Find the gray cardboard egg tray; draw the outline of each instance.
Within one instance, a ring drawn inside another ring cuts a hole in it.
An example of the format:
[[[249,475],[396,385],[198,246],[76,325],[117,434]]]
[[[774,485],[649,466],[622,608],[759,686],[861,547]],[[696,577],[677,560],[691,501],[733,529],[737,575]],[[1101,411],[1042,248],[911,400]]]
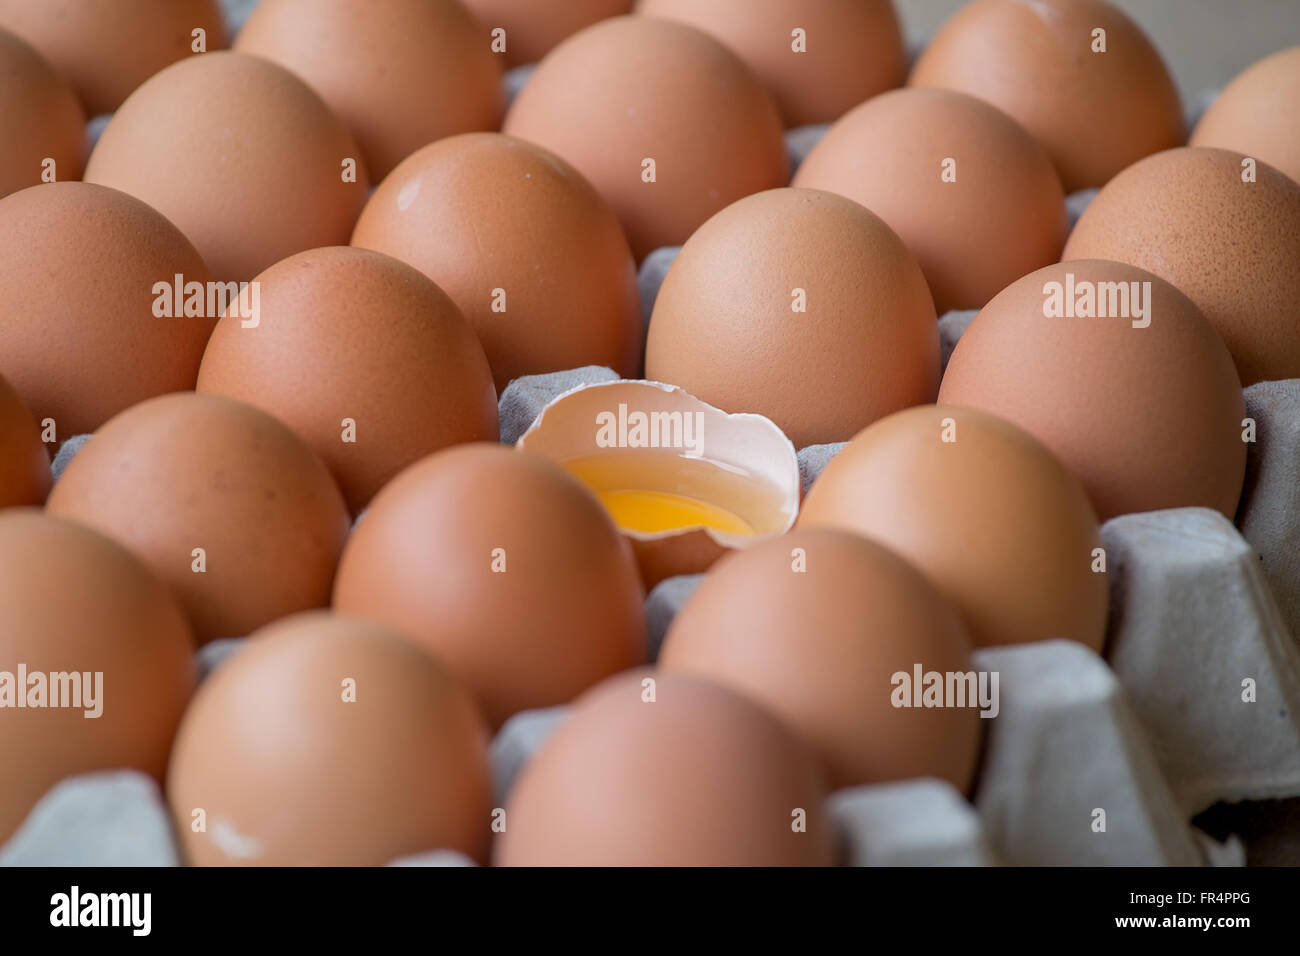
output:
[[[850,865],[1243,865],[1256,844],[1267,848],[1267,862],[1300,864],[1300,669],[1300,497],[1300,380],[1253,385],[1245,391],[1248,414],[1258,422],[1237,527],[1207,509],[1181,509],[1116,517],[1102,528],[1111,579],[1111,616],[1105,658],[1066,640],[980,650],[975,666],[1001,673],[1001,711],[987,726],[981,770],[971,801],[942,781],[926,779],[844,788],[830,795],[827,806]],[[173,866],[181,863],[163,796],[155,782],[136,771],[118,770],[74,776],[54,786],[0,851],[0,865]],[[610,369],[590,367],[514,380],[500,398],[501,440],[514,443],[551,399],[577,385],[618,378]],[[515,778],[568,711],[555,707],[518,714],[503,727],[492,744],[495,802],[503,806]],[[701,574],[663,580],[645,602],[653,655]],[[678,247],[653,251],[640,268],[640,291],[646,320]],[[1215,804],[1223,828],[1250,821],[1251,846],[1232,835],[1222,844],[1190,824],[1193,816]],[[798,452],[804,492],[843,444],[810,446]],[[826,131],[825,125],[790,130],[786,137],[792,172]],[[953,311],[940,320],[943,363],[976,313]],[[474,865],[454,851],[433,850],[391,862],[393,866]],[[226,639],[206,645],[197,655],[201,675],[212,672],[244,639]],[[257,0],[223,0],[233,36]],[[55,461],[56,477],[90,436],[66,441]],[[530,77],[532,65],[507,73],[507,96],[512,98]],[[1097,190],[1086,190],[1067,198],[1073,225]],[[1291,826],[1279,832],[1259,824],[1278,819]],[[1195,103],[1190,126],[1213,95]],[[91,121],[92,141],[108,118]]]
[[[1234,836],[1221,844],[1191,825],[1192,817],[1215,804],[1300,799],[1300,619],[1300,380],[1259,384],[1246,389],[1247,412],[1257,424],[1237,526],[1208,509],[1188,508],[1121,516],[1103,525],[1112,603],[1105,659],[1070,641],[979,650],[975,666],[1001,674],[1001,713],[988,721],[980,774],[971,801],[938,779],[843,788],[830,796],[827,809],[842,835],[847,863],[862,865],[1243,865],[1248,848]],[[156,783],[130,770],[71,777],[50,791],[0,853],[0,865],[178,865],[179,859],[165,805]],[[579,385],[618,378],[610,369],[593,366],[514,380],[500,399],[501,441],[512,445],[552,398]],[[496,803],[503,806],[513,780],[565,714],[565,706],[521,713],[506,723],[492,744]],[[701,574],[663,580],[648,596],[646,607],[653,659],[676,611],[691,597]],[[647,316],[676,249],[663,249],[649,255],[640,272]],[[1300,829],[1253,834],[1270,848],[1268,861],[1300,863]],[[804,447],[798,457],[805,493],[841,444]],[[940,320],[943,362],[975,313],[953,311]],[[212,642],[197,653],[204,676],[243,644],[239,638]],[[395,861],[394,865],[471,865],[456,853],[436,851]],[[69,439],[56,459],[56,476],[90,436]]]

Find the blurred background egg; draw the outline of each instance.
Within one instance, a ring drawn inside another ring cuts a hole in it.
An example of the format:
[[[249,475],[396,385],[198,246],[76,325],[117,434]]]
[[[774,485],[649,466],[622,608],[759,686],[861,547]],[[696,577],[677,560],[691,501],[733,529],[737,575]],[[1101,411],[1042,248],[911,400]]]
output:
[[[213,332],[200,367],[197,390],[238,399],[267,411],[295,430],[330,468],[354,514],[359,511],[393,475],[422,456],[454,443],[496,439],[498,432],[496,396],[481,345],[456,306],[434,283],[408,265],[383,254],[349,247],[332,247],[298,253],[257,276],[260,298],[258,324],[250,328],[239,312],[228,310]]]
[[[43,505],[52,481],[49,454],[42,440],[40,429],[21,399],[4,378],[0,376],[0,508],[21,505]]]
[[[807,495],[798,522],[799,529],[829,527],[856,531],[892,549],[928,576],[961,614],[977,646],[996,646],[1064,638],[1100,651],[1104,639],[1108,597],[1106,571],[1094,567],[1101,542],[1097,517],[1079,481],[1040,443],[1007,422],[971,409],[928,405],[901,411],[866,428],[832,459]]]
[[[1254,64],[1234,78],[1204,113],[1192,134],[1189,145],[1228,149],[1267,163],[1300,183],[1300,109],[1295,108],[1300,99],[1300,46],[1295,46],[1272,55]]]
[[[906,53],[900,26],[891,0],[709,0],[638,0],[637,13],[683,22],[709,33],[738,54],[773,93],[788,127],[834,121],[854,106],[884,91],[902,85],[906,74]]]
[[[16,36],[0,28],[0,145],[0,198],[46,179],[76,180],[80,178],[84,160],[85,114],[70,84],[35,50]]]
[[[600,20],[630,13],[634,0],[464,0],[465,4],[476,16],[488,37],[497,29],[505,30],[505,48],[503,56],[507,65],[512,66],[537,62],[559,43],[577,31]]]
[[[1300,185],[1261,161],[1248,162],[1240,153],[1208,148],[1181,148],[1150,157],[1125,170],[1097,195],[1076,226],[1065,247],[1062,260],[1107,259],[1128,263],[1162,277],[1192,300],[1217,331],[1231,352],[1243,385],[1300,377]]]
[[[649,379],[679,386],[701,400],[732,413],[755,412],[772,419],[797,446],[845,440],[873,420],[903,407],[933,401],[939,377],[939,349],[934,307],[920,268],[897,235],[881,219],[847,198],[816,190],[778,189],[745,198],[716,215],[690,238],[669,270],[655,303],[647,341],[646,372]]]
[[[364,155],[369,174],[376,182],[420,146],[459,132],[497,129],[503,109],[501,57],[493,52],[473,16],[456,0],[261,0],[241,30],[233,47],[237,51],[263,57],[291,70],[316,91],[352,131]]]
[[[0,667],[15,684],[0,689],[6,700],[0,723],[0,766],[5,767],[5,783],[0,789],[0,846],[9,838],[39,798],[66,776],[98,770],[129,768],[144,772],[162,782],[174,733],[195,684],[192,635],[178,603],[152,573],[117,544],[88,529],[27,509],[0,510]],[[55,688],[48,679],[51,672],[75,675]],[[27,706],[17,708],[15,694],[23,694]],[[20,666],[26,679],[19,685]]]
[[[682,675],[636,671],[608,680],[584,696],[524,770],[506,805],[506,827],[494,843],[494,864],[508,866],[773,866],[828,865],[835,861],[831,822],[824,814],[825,781],[813,757],[778,720],[735,692]]]
[[[510,108],[502,131],[546,147],[574,166],[605,197],[621,221],[638,261],[659,246],[680,244],[711,215],[742,196],[786,184],[788,171],[781,120],[774,101],[748,67],[733,53],[707,35],[686,25],[644,17],[619,17],[599,23],[574,35],[548,54]]]
[[[1079,477],[1102,521],[1121,514],[1181,507],[1212,507],[1232,519],[1241,493],[1246,454],[1241,425],[1245,410],[1240,383],[1222,339],[1189,298],[1154,274],[1120,263],[1091,260],[1064,262],[1039,270],[1011,285],[990,302],[961,337],[949,361],[940,390],[939,402],[982,409],[1016,424],[1039,440]],[[1049,296],[1077,304],[1087,295],[1111,300],[1101,284],[1112,283],[1116,303],[1126,291],[1129,315],[1081,314],[1047,315]],[[1144,317],[1135,318],[1140,296]]]
[[[643,328],[634,261],[617,218],[591,184],[564,161],[533,144],[498,134],[465,134],[428,145],[404,161],[377,189],[365,207],[352,237],[352,245],[384,252],[420,269],[450,295],[473,326],[487,354],[499,392],[515,377],[600,364],[633,378],[640,369]]]
[[[278,65],[248,54],[223,52],[191,58],[167,68],[142,85],[115,114],[98,141],[86,168],[85,180],[120,189],[153,206],[187,234],[219,281],[246,281],[280,259],[312,247],[346,244],[367,194],[368,184],[364,161],[348,128],[304,82]]]
[[[0,27],[14,32],[40,51],[72,83],[89,116],[112,112],[143,82],[168,65],[197,53],[223,49],[226,45],[225,29],[218,0],[12,0],[0,0]]]
[[[1039,140],[1056,166],[1067,192],[1104,185],[1110,178],[1140,158],[1185,142],[1184,120],[1178,92],[1162,58],[1140,27],[1118,8],[1101,0],[976,0],[959,9],[930,40],[914,66],[909,81],[911,86],[948,88],[984,99],[1011,116]]]
[[[53,445],[75,435],[90,432],[112,416],[146,398],[194,387],[200,360],[215,317],[187,315],[173,293],[176,274],[188,282],[206,283],[210,273],[196,249],[172,223],[141,201],[104,186],[69,182],[38,185],[0,199],[0,298],[6,313],[0,324],[0,373],[16,390],[38,423],[53,419]]]
[[[349,526],[345,503],[325,465],[290,428],[260,410],[223,397],[178,392],[134,406],[104,425],[68,465],[46,504],[49,512],[90,526],[119,541],[149,565],[178,595],[201,642],[220,637],[241,636],[288,613],[328,605],[333,573]]]
[[[166,785],[184,858],[192,865],[318,865],[377,866],[425,850],[450,849],[484,861],[489,837],[491,803],[486,729],[470,697],[433,658],[377,624],[315,611],[286,618],[256,633],[202,687],[180,728]]]
[[[834,530],[798,530],[725,557],[704,580],[673,621],[658,661],[661,670],[713,681],[745,695],[786,722],[820,759],[834,788],[917,777],[938,777],[964,792],[971,786],[979,749],[981,722],[976,700],[965,707],[919,708],[894,706],[895,673],[911,676],[917,663],[924,672],[970,673],[971,639],[956,612],[926,578],[891,551],[855,534]]]
[[[381,491],[354,530],[343,555],[334,592],[334,607],[342,613],[373,618],[409,636],[440,659],[475,695],[494,730],[517,711],[565,703],[605,677],[645,661],[646,645],[641,586],[634,555],[595,496],[555,464],[499,445],[475,444],[444,450],[409,467]]]
[[[799,167],[792,185],[838,193],[862,204],[884,220],[902,239],[922,267],[939,315],[951,309],[977,309],[1014,280],[1059,258],[1067,230],[1065,199],[1059,178],[1045,152],[1021,126],[982,100],[945,90],[911,88],[882,94],[857,107],[833,126]]]

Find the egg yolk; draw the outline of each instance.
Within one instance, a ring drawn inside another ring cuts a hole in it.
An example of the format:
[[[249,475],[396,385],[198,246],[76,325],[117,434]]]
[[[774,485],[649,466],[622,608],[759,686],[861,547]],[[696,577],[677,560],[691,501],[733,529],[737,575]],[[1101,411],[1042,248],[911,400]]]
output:
[[[754,534],[753,528],[738,516],[711,503],[683,495],[665,492],[632,490],[599,491],[599,496],[619,527],[643,533],[652,533],[701,526],[726,533]]]

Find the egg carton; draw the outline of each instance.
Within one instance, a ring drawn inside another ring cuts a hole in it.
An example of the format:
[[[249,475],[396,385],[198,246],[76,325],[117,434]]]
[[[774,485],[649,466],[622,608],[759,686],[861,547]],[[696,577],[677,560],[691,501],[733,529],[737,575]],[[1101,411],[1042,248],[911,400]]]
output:
[[[1231,864],[1245,861],[1241,843],[1218,844],[1188,825],[1193,815],[1217,803],[1300,796],[1300,652],[1287,625],[1300,611],[1300,564],[1295,547],[1300,519],[1300,381],[1259,384],[1245,390],[1247,408],[1257,427],[1239,521],[1251,542],[1218,512],[1194,508],[1121,516],[1103,525],[1112,588],[1107,661],[1075,644],[1055,642],[978,651],[979,667],[1000,671],[1007,704],[992,724],[974,804],[997,858],[1013,863],[1158,865]],[[609,380],[610,370],[578,370],[518,380],[502,396],[503,441],[513,441],[552,398],[587,381]],[[646,601],[652,653],[701,575],[663,581]],[[843,443],[810,446],[798,452],[805,493]],[[939,322],[945,359],[976,313],[950,312]],[[836,806],[870,800],[874,787],[861,794],[835,796]],[[961,828],[947,818],[929,822],[946,833]],[[919,805],[915,833],[933,813]],[[900,850],[879,848],[862,855],[892,857]],[[652,308],[653,282],[642,285]]]
[[[1278,593],[1300,605],[1300,580],[1288,574],[1287,530],[1295,519],[1293,478],[1300,453],[1300,382],[1263,384],[1247,390],[1248,405],[1259,425],[1242,512],[1243,526],[1273,530],[1263,562],[1225,518],[1199,508],[1116,517],[1102,528],[1113,583],[1109,665],[1082,645],[1059,641],[977,651],[976,667],[1001,673],[1002,710],[989,724],[979,779],[970,803],[943,781],[922,780],[847,788],[831,795],[827,809],[843,837],[846,862],[865,865],[1070,864],[1179,865],[1242,863],[1241,843],[1217,844],[1188,825],[1191,815],[1215,802],[1300,795],[1300,672],[1297,651],[1263,575],[1270,568]],[[50,792],[0,854],[0,864],[65,862],[174,865],[179,856],[156,784],[139,774],[120,772],[73,777]],[[501,398],[502,439],[513,442],[554,397],[576,386],[616,377],[609,369],[591,367],[513,381]],[[497,805],[504,805],[513,780],[567,711],[563,707],[517,714],[496,737],[492,750]],[[675,615],[704,576],[671,577],[652,590],[645,605],[653,658]],[[843,444],[806,447],[798,454],[805,491]],[[242,638],[210,642],[197,655],[204,676],[242,646]],[[399,865],[466,865],[464,857],[438,852],[395,861]],[[1241,702],[1242,680],[1253,680],[1257,704]],[[952,332],[967,318],[945,318]]]

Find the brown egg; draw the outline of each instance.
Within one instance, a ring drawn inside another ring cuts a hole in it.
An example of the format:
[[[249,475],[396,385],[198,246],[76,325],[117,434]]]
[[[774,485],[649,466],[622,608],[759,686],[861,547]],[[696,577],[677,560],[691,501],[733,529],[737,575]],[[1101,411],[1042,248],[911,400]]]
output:
[[[538,143],[574,165],[609,202],[622,223],[638,261],[657,247],[683,243],[706,219],[738,198],[787,183],[788,169],[779,113],[770,95],[739,58],[706,34],[685,25],[643,17],[618,17],[588,27],[564,42],[545,58],[512,105],[504,124],[505,133]]]
[[[0,27],[19,35],[37,49],[64,75],[70,79],[90,116],[113,112],[137,87],[163,68],[193,54],[225,48],[226,35],[218,0],[5,0],[0,0]]]
[[[854,106],[882,92],[904,83],[907,61],[901,29],[891,0],[709,0],[638,0],[637,13],[683,22],[709,33],[739,55],[773,93],[788,127],[834,121]]]
[[[27,508],[0,512],[0,672],[0,766],[4,766],[4,785],[0,789],[0,845],[5,842],[44,793],[67,776],[99,770],[131,768],[163,780],[173,736],[195,684],[192,636],[176,600],[152,574],[121,547],[91,531]]]
[[[1101,543],[1097,517],[1080,482],[1041,443],[1008,422],[972,409],[929,405],[901,411],[868,427],[832,460],[809,492],[799,518],[798,528],[834,527],[859,532],[894,550],[931,578],[964,619],[977,646],[994,646],[1067,638],[1099,651],[1104,642],[1108,597],[1104,563],[1097,565]]]
[[[1209,507],[1233,517],[1242,486],[1246,452],[1241,433],[1244,408],[1240,383],[1223,342],[1193,303],[1174,287],[1151,273],[1123,264],[1096,260],[1061,263],[1038,271],[1012,285],[987,305],[960,339],[947,367],[938,398],[942,404],[981,408],[1018,425],[1047,446],[1081,481],[1102,521],[1124,513],[1183,507]]]
[[[170,310],[175,275],[182,275],[185,282],[207,283],[210,275],[201,257],[181,232],[154,209],[123,193],[100,186],[68,182],[35,186],[0,200],[0,299],[7,311],[0,325],[0,372],[17,391],[38,422],[53,418],[56,441],[91,431],[123,409],[152,396],[193,387],[202,353],[216,315],[183,315],[182,303]]]
[[[43,179],[78,180],[82,174],[86,117],[70,84],[42,56],[15,35],[0,28],[0,144],[0,198],[24,188],[41,183]]]
[[[1236,77],[1205,112],[1191,136],[1190,146],[1215,147],[1233,150],[1269,164],[1295,181],[1300,182],[1300,115],[1295,106],[1300,100],[1300,45],[1272,55],[1256,63]]]
[[[919,266],[894,232],[884,222],[855,202],[817,190],[779,189],[746,198],[719,213],[693,235],[671,267],[656,300],[647,342],[646,377],[679,386],[696,397],[731,413],[754,412],[770,417],[797,446],[845,440],[873,420],[901,408],[934,400],[939,374],[938,332],[933,304]]]
[[[360,510],[393,475],[422,456],[455,443],[496,439],[498,432],[496,395],[483,349],[454,303],[432,282],[414,269],[386,255],[348,247],[332,247],[298,253],[258,275],[260,302],[256,327],[231,308],[214,329],[200,368],[197,391],[230,396],[269,412],[294,429],[328,465],[354,514]]]
[[[41,431],[18,395],[4,378],[0,376],[0,508],[21,505],[40,505],[44,503],[52,482],[50,458],[41,437]]]
[[[446,450],[416,463],[393,480],[378,496],[355,529],[341,560],[333,604],[341,612],[376,619],[407,635],[441,659],[475,695],[494,729],[519,710],[565,703],[604,677],[645,661],[646,645],[641,588],[633,555],[597,499],[575,479],[548,461],[496,445],[476,444]]]
[[[456,0],[385,0],[379,3],[359,3],[354,0],[262,0],[239,33],[233,49],[274,61],[306,81],[350,128],[362,150],[371,177],[378,180],[418,147],[458,132],[498,129],[503,109],[502,64],[471,14]]]
[[[145,83],[119,109],[102,134],[87,164],[85,180],[127,191],[158,209],[193,241],[219,281],[245,281],[286,256],[313,247],[345,244],[367,194],[367,175],[357,145],[344,124],[308,86],[284,68],[263,59],[239,53],[215,53],[175,63]]]
[[[411,264],[443,287],[469,319],[485,349],[499,391],[517,376],[605,364],[630,378],[639,372],[643,329],[635,266],[618,220],[595,189],[568,164],[533,144],[497,134],[466,134],[428,145],[403,162],[376,190],[363,211],[352,238],[353,245],[382,251]]]
[[[1038,139],[1054,162],[1067,192],[1104,185],[1111,177],[1142,157],[1185,142],[1183,113],[1176,87],[1161,56],[1138,25],[1114,5],[1097,0],[977,0],[961,8],[937,31],[913,68],[910,86],[947,88],[977,96],[1002,109]]]
[[[204,684],[180,727],[168,778],[168,797],[185,859],[192,865],[382,865],[402,856],[435,849],[451,849],[484,861],[490,832],[491,790],[486,729],[468,693],[434,659],[378,624],[309,611],[261,629]]]
[[[348,528],[346,506],[328,471],[308,446],[283,424],[251,406],[217,396],[180,393],[145,401],[111,420],[79,451],[57,483],[47,505],[49,512],[91,526],[121,542],[146,562],[179,595],[200,641],[245,634],[288,613],[327,605],[334,571]]]
[[[973,673],[970,638],[958,615],[929,581],[894,553],[853,533],[819,529],[798,531],[733,554],[718,564],[675,618],[659,658],[660,670],[717,682],[747,696],[787,723],[819,758],[834,788],[916,777],[938,777],[964,792],[970,788],[977,762],[981,730],[977,699],[959,707],[896,707],[898,673],[911,679],[917,663],[924,673]]]
[[[727,689],[681,675],[639,671],[609,679],[587,694],[524,770],[506,807],[506,826],[494,846],[494,863],[507,866],[770,866],[829,865],[835,861],[830,822],[823,812],[825,781],[809,752],[774,717]]]
[[[493,30],[505,30],[505,47],[503,54],[507,65],[512,66],[537,62],[557,44],[579,30],[600,20],[629,13],[634,0],[463,0],[465,6],[474,13],[490,37]]]
[[[1297,320],[1297,304],[1300,300],[1300,185],[1261,161],[1244,168],[1242,154],[1207,148],[1183,148],[1153,156],[1126,170],[1098,195],[1071,233],[1062,260],[1105,258],[1128,263],[1154,273],[1171,283],[1194,302],[1227,344],[1243,384],[1300,377],[1300,324]]]
[[[1045,152],[1025,130],[1000,111],[975,98],[945,90],[911,88],[883,94],[859,106],[832,127],[804,161],[794,178],[794,186],[832,191],[859,202],[882,218],[901,237],[921,266],[940,314],[952,309],[977,309],[1017,278],[1058,260],[1067,232],[1065,199],[1059,179]]]

